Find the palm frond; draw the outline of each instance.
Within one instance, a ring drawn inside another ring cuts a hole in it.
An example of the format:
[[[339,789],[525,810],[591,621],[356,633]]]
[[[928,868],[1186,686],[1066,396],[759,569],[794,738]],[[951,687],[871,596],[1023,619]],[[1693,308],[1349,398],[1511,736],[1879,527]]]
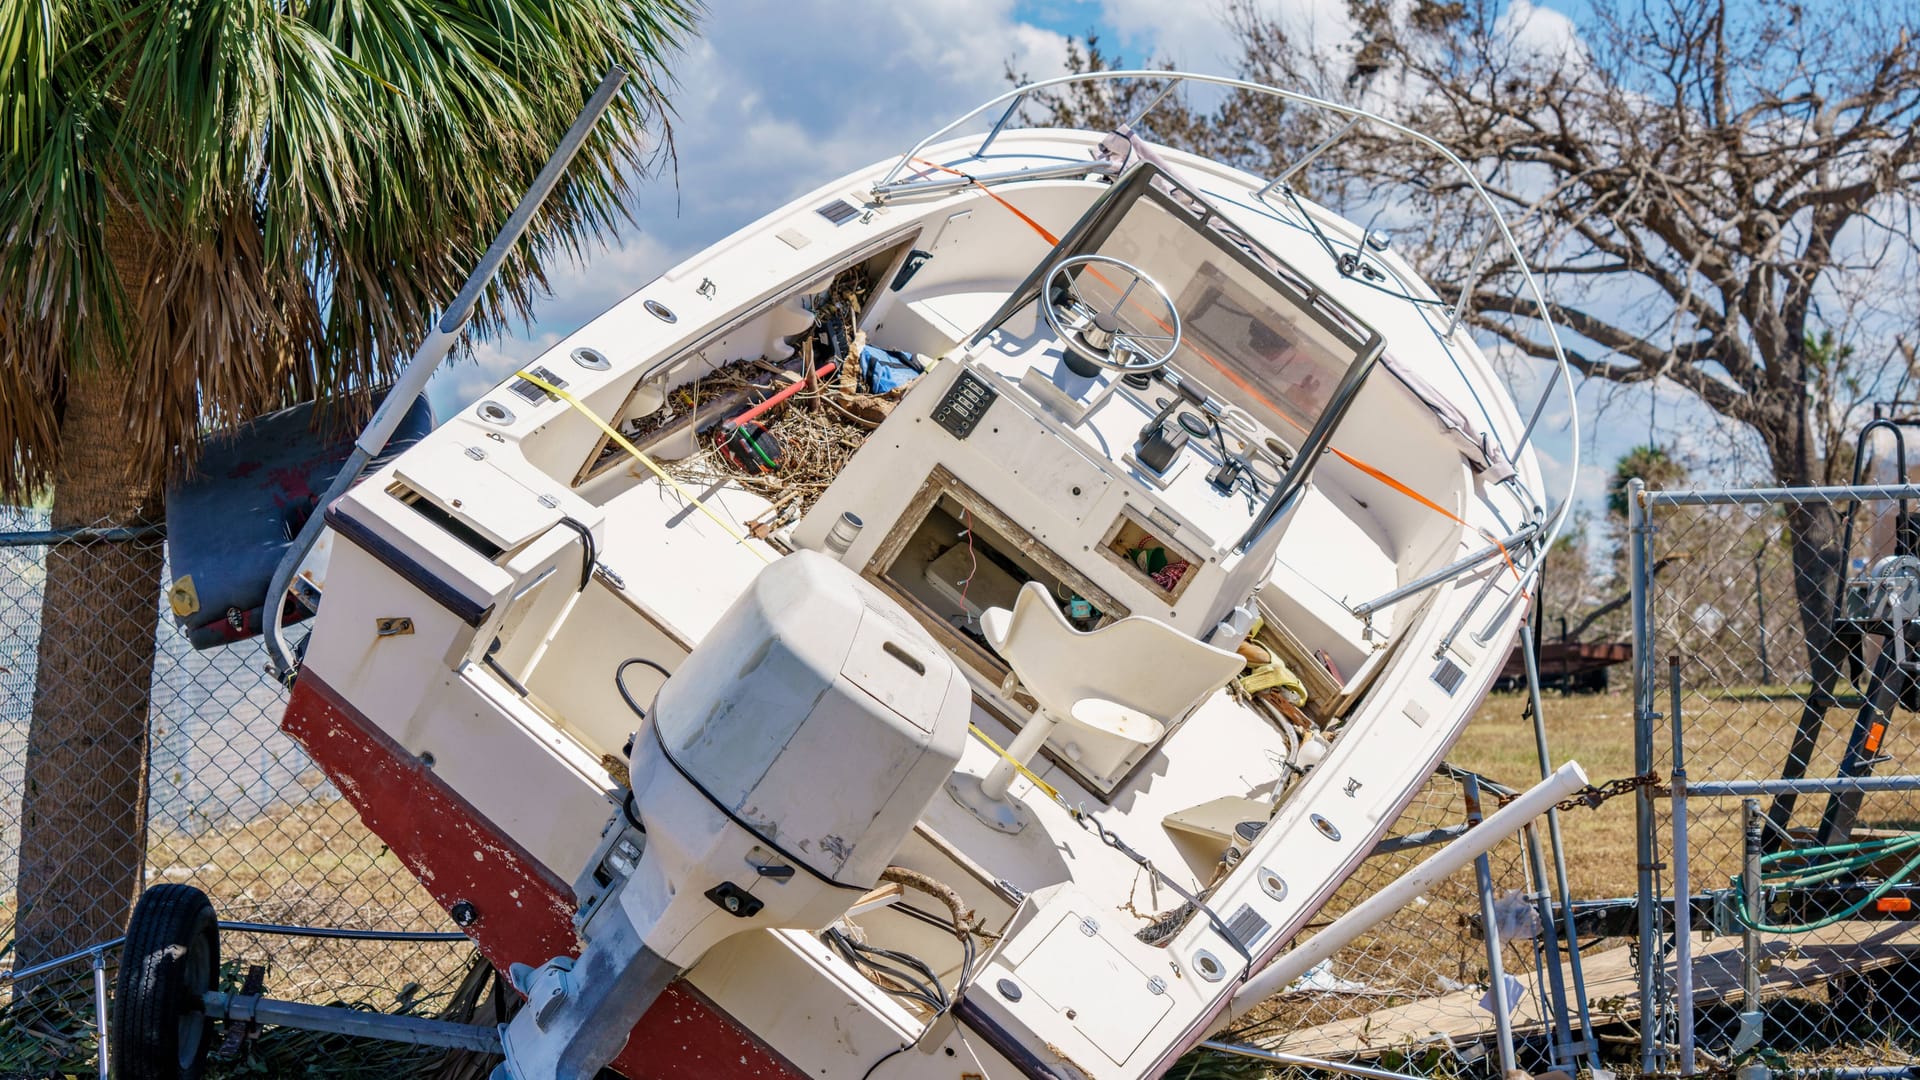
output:
[[[45,485],[59,461],[59,404],[70,373],[95,363],[128,365],[129,458],[154,472],[188,459],[205,433],[297,399],[341,396],[388,379],[459,285],[610,63],[636,74],[479,303],[471,332],[487,335],[529,315],[554,259],[579,256],[589,239],[627,219],[635,184],[671,145],[666,68],[701,13],[693,0],[19,0],[0,9],[0,431],[16,446],[9,467],[0,469],[0,499]]]

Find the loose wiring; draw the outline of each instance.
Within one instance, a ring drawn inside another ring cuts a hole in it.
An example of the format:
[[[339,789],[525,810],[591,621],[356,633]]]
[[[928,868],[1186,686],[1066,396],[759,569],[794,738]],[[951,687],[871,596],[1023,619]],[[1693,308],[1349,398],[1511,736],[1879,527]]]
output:
[[[647,711],[636,703],[624,681],[624,673],[631,666],[637,664],[652,668],[664,678],[670,678],[672,673],[658,663],[645,658],[635,657],[624,661],[617,667],[614,680],[617,689],[624,702],[643,723],[647,718]]]

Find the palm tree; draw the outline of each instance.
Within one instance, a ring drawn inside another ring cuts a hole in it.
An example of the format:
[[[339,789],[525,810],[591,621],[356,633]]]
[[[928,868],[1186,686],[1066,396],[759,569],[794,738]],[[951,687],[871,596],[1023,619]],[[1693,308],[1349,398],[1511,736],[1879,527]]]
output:
[[[0,468],[0,499],[17,502],[51,488],[55,527],[156,521],[169,472],[189,467],[204,436],[272,408],[318,396],[343,420],[409,355],[611,63],[636,73],[481,301],[471,331],[486,334],[527,313],[546,285],[542,267],[624,217],[632,185],[669,145],[663,64],[692,31],[700,0],[9,0],[0,6],[0,429],[14,449]],[[160,581],[160,553],[123,544],[63,545],[49,556],[23,809],[15,961],[28,963],[116,936],[142,880],[147,709]]]
[[[1637,478],[1643,480],[1647,486],[1656,490],[1678,486],[1687,480],[1688,468],[1659,445],[1643,444],[1632,448],[1618,458],[1606,489],[1606,502],[1608,513],[1624,522],[1628,512],[1628,481]]]

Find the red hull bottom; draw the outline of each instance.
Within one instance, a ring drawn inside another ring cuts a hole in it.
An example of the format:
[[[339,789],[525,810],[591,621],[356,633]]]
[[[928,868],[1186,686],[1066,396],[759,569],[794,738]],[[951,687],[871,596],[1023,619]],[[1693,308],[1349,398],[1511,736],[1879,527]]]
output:
[[[413,756],[392,741],[311,672],[301,672],[281,727],[299,742],[358,811],[365,825],[385,842],[444,909],[466,900],[480,913],[466,931],[485,956],[502,972],[514,961],[536,966],[553,957],[578,952],[571,921],[575,906],[570,888],[503,834]],[[612,1067],[633,1080],[798,1080],[800,1073],[685,983],[676,983],[646,1013]]]

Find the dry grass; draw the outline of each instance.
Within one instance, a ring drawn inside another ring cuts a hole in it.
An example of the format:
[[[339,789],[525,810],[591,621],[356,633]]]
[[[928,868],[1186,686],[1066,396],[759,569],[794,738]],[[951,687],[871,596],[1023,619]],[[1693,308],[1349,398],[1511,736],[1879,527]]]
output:
[[[1553,763],[1578,760],[1593,783],[1634,775],[1633,702],[1628,693],[1565,696],[1548,695],[1543,702]],[[1578,898],[1629,896],[1635,889],[1635,849],[1633,799],[1618,798],[1597,809],[1580,808],[1561,815],[1571,889]],[[1524,716],[1525,694],[1492,694],[1448,756],[1449,761],[1519,790],[1529,786],[1539,775],[1532,721]]]
[[[1682,698],[1688,774],[1693,781],[1777,778],[1781,773],[1791,738],[1802,717],[1802,697],[1789,689],[1689,690]],[[1624,692],[1592,695],[1546,695],[1543,703],[1553,759],[1579,761],[1595,784],[1634,774],[1632,697]],[[1562,814],[1572,890],[1577,898],[1629,896],[1635,888],[1634,799],[1623,796],[1594,811],[1584,807]],[[1448,758],[1455,763],[1518,788],[1538,777],[1531,722],[1523,717],[1524,694],[1491,695]],[[1738,870],[1743,845],[1740,798],[1689,799],[1692,886],[1695,890],[1725,888]],[[1859,828],[1905,830],[1920,826],[1920,796],[1892,792],[1865,797],[1858,820]],[[1857,705],[1847,702],[1830,710],[1807,775],[1836,776]],[[1672,771],[1671,729],[1664,717],[1656,724],[1653,768],[1665,779]],[[1824,795],[1800,799],[1790,823],[1797,831],[1814,829],[1827,803]],[[1660,847],[1664,853],[1671,839],[1668,805],[1657,802]],[[1898,760],[1900,731],[1898,718],[1885,746]],[[1666,688],[1659,689],[1657,709],[1664,714],[1671,708]],[[1882,765],[1879,773],[1914,772],[1907,764]]]
[[[455,929],[435,901],[376,836],[367,830],[350,804],[336,797],[324,797],[242,822],[193,834],[175,832],[156,836],[150,847],[151,881],[184,881],[207,892],[223,920],[341,928],[443,931]],[[440,991],[459,978],[470,949],[464,944],[417,944],[352,942],[230,933],[222,936],[226,960],[269,964],[268,989],[276,997],[325,1002],[339,1000],[389,1007],[402,998]]]
[[[310,801],[245,821],[155,836],[151,851],[152,881],[186,881],[208,891],[225,919],[337,926],[446,930],[445,916],[347,803],[319,790]],[[1335,958],[1331,974],[1352,988],[1341,992],[1295,993],[1277,1001],[1260,1034],[1262,1039],[1469,986],[1478,994],[1486,979],[1484,947],[1466,926],[1479,910],[1472,874],[1448,880]],[[230,962],[268,964],[270,993],[314,1002],[349,1001],[387,1010],[443,992],[456,981],[469,950],[461,945],[371,945],[229,934],[224,938]],[[1690,772],[1696,779],[1776,776],[1801,706],[1793,697],[1745,693],[1687,696]],[[1631,696],[1617,693],[1544,699],[1553,760],[1578,759],[1595,782],[1634,774]],[[1581,808],[1563,814],[1572,890],[1579,899],[1632,896],[1635,884],[1634,800],[1620,797],[1597,810]],[[1518,789],[1539,775],[1522,694],[1490,697],[1448,759]],[[1737,865],[1740,843],[1738,800],[1695,800],[1694,888],[1723,888]],[[1321,925],[1417,863],[1430,849],[1375,857],[1344,885],[1316,923]],[[1464,813],[1456,784],[1438,780],[1426,786],[1393,829],[1396,836],[1458,822]],[[1905,827],[1920,816],[1907,802],[1878,796],[1863,808],[1862,824]],[[1492,869],[1499,892],[1524,888],[1527,880],[1517,843],[1495,849]],[[1810,772],[1833,773],[1852,714],[1836,709]],[[1532,951],[1518,941],[1503,951],[1508,971],[1532,978]],[[1796,824],[1816,822],[1825,800],[1812,798],[1799,807]],[[1656,768],[1665,775],[1671,754],[1664,738],[1657,740]],[[1853,1058],[1831,1045],[1818,1055],[1822,1064]],[[1855,1047],[1862,1061],[1894,1052],[1892,1048]]]

